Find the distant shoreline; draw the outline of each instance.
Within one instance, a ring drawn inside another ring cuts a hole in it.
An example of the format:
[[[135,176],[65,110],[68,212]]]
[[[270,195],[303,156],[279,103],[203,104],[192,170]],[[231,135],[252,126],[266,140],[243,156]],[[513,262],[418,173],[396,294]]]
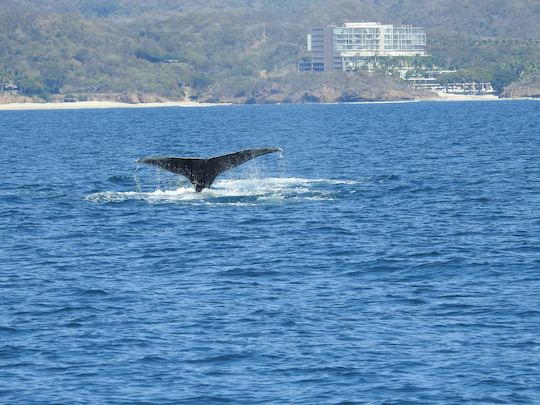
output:
[[[202,103],[190,101],[168,102],[138,103],[136,104],[108,101],[83,101],[79,102],[64,102],[38,103],[34,102],[22,103],[10,103],[0,104],[0,111],[41,110],[69,110],[92,109],[143,108],[184,107],[207,107],[237,105],[243,105],[245,104],[223,103]],[[423,102],[445,102],[468,101],[500,101],[523,100],[540,100],[537,98],[502,98],[492,95],[469,95],[447,94],[439,94],[439,97],[422,98],[407,100],[376,100],[368,101],[329,103],[312,103],[315,104],[373,104],[396,103]]]
[[[229,105],[224,103],[200,103],[191,101],[169,102],[139,103],[136,104],[110,101],[81,101],[79,102],[65,102],[37,103],[33,102],[23,103],[12,103],[0,104],[0,111],[33,110],[68,110],[91,109],[105,109],[128,108],[149,108],[172,107],[210,107],[214,106]]]

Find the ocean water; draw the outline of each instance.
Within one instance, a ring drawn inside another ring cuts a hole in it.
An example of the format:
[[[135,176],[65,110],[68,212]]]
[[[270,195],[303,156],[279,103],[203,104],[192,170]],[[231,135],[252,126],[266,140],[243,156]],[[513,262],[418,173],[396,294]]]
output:
[[[0,112],[0,403],[341,404],[449,404],[540,403],[540,102],[534,101],[253,106],[107,110]],[[186,179],[133,162],[147,155],[210,156],[258,146],[279,146],[285,152],[260,157],[221,176],[212,189],[195,194]]]

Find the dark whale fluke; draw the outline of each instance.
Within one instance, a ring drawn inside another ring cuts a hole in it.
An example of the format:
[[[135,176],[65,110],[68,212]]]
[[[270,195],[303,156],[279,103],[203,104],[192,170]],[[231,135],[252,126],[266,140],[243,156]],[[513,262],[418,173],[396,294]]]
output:
[[[283,151],[279,148],[260,148],[258,149],[249,149],[229,154],[206,159],[200,158],[162,157],[149,157],[138,160],[137,163],[141,163],[153,165],[165,170],[187,177],[194,187],[197,192],[201,192],[205,188],[210,187],[218,175],[247,161],[266,154]]]

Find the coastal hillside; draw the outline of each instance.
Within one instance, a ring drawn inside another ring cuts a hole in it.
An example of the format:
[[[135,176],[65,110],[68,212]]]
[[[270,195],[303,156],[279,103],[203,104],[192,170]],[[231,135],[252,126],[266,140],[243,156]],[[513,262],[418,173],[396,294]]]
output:
[[[455,80],[491,81],[502,95],[513,95],[519,93],[540,94],[538,68],[540,64],[540,3],[536,0],[486,0],[482,2],[467,0],[448,2],[444,0],[341,0],[330,2],[319,0],[237,0],[224,2],[215,0],[3,0],[0,16],[0,85],[14,84],[23,96],[54,99],[72,95],[78,99],[116,99],[129,102],[154,101],[185,98],[235,102],[275,102],[338,99],[405,98],[422,96],[411,91],[398,81],[379,74],[354,74],[352,78],[336,78],[323,74],[324,78],[308,75],[299,78],[295,64],[305,51],[305,36],[311,27],[347,21],[376,21],[424,26],[428,39],[428,51],[438,67],[457,69]]]

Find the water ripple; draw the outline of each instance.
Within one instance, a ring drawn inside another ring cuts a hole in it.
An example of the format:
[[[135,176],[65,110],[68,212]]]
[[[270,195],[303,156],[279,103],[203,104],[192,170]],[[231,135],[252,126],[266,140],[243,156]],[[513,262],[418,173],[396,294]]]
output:
[[[535,403],[539,397],[540,295],[540,181],[539,102],[500,102],[494,103],[427,103],[281,106],[248,106],[214,109],[166,109],[78,111],[21,111],[0,113],[0,145],[7,158],[1,160],[0,209],[0,403],[348,404],[388,404]],[[212,188],[196,194],[184,178],[132,164],[141,156],[173,154],[215,155],[258,145],[277,145],[285,150],[284,156],[260,157],[222,175]]]

